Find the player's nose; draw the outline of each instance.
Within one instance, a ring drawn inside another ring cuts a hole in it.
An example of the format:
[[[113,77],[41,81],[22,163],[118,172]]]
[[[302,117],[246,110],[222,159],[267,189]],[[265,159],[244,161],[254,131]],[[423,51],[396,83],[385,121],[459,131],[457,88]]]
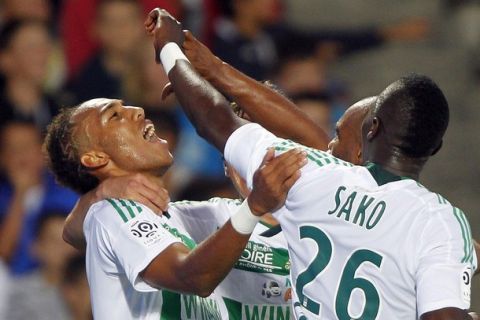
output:
[[[139,107],[129,107],[129,111],[131,112],[131,117],[132,115],[133,120],[137,120],[144,119],[145,117],[144,109]]]

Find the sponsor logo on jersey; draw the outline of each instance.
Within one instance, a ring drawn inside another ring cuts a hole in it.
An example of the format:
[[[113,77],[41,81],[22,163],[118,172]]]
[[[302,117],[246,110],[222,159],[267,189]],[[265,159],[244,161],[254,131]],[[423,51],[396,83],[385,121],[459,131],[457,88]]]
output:
[[[218,306],[215,300],[208,298],[202,298],[197,296],[189,295],[181,295],[182,315],[181,319],[212,320],[221,320],[221,314]]]
[[[235,300],[223,297],[224,302],[228,312],[228,319],[255,320],[288,320],[292,319],[291,305],[289,303],[281,304],[243,304]]]
[[[291,310],[289,305],[250,305],[244,304],[243,309],[242,320],[287,320],[291,319]]]
[[[205,298],[202,298],[198,296],[190,295],[185,295],[165,290],[161,291],[162,298],[161,319],[166,319],[199,320],[221,320],[222,318],[219,306],[218,306],[217,301],[209,297]]]
[[[279,275],[288,275],[290,270],[290,263],[287,249],[278,248],[274,248],[258,243],[251,241],[249,241],[240,258],[234,268],[249,271],[263,273],[271,273]]]
[[[279,285],[276,281],[267,281],[267,282],[263,284],[262,291],[262,296],[266,296],[268,298],[279,296],[282,294],[282,291]]]

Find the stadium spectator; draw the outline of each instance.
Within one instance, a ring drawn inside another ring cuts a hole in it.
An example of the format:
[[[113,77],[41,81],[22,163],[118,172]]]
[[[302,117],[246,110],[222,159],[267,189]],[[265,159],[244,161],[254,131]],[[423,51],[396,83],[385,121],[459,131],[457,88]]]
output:
[[[269,76],[281,56],[301,51],[314,53],[318,46],[322,44],[334,44],[333,52],[334,56],[379,45],[386,41],[395,40],[415,40],[424,38],[428,32],[430,26],[426,21],[412,20],[385,27],[366,28],[358,30],[312,30],[308,32],[299,32],[282,23],[282,8],[280,0],[227,0],[218,2],[225,16],[216,23],[212,46],[214,53],[224,60],[248,75],[258,80],[263,80]]]
[[[39,132],[32,122],[16,122],[7,123],[0,132],[0,162],[4,177],[0,181],[0,257],[9,265],[10,271],[13,275],[23,275],[37,268],[37,260],[31,253],[30,248],[35,236],[35,230],[42,212],[56,209],[67,213],[74,205],[77,197],[74,193],[56,184],[53,178],[46,170],[41,148],[42,139]]]
[[[12,119],[26,119],[34,121],[38,128],[44,129],[50,120],[58,111],[58,107],[54,99],[44,92],[43,85],[47,75],[49,56],[52,44],[46,25],[42,22],[35,20],[15,20],[7,23],[0,32],[0,72],[4,79],[0,94],[0,125]]]
[[[123,89],[125,100],[133,104],[140,105],[144,108],[150,110],[156,110],[160,109],[172,111],[177,108],[177,103],[173,96],[167,100],[162,100],[161,93],[163,88],[168,82],[168,78],[164,72],[158,72],[157,66],[150,53],[151,45],[148,41],[144,41],[136,48],[136,52],[128,64],[123,83]]]
[[[32,318],[40,320],[63,319],[69,319],[69,314],[61,294],[60,287],[63,272],[65,265],[69,258],[75,254],[75,250],[65,243],[62,238],[62,231],[65,218],[63,213],[49,212],[45,212],[39,220],[36,232],[35,240],[32,244],[31,249],[41,265],[38,270],[27,275],[17,278],[15,285],[11,289],[7,315],[7,319],[14,320],[20,320]]]
[[[7,23],[8,21],[20,19],[36,19],[44,22],[48,22],[50,20],[52,12],[51,7],[51,2],[47,0],[3,0],[1,6],[2,10],[1,19],[2,23]]]
[[[85,262],[85,257],[81,255],[69,258],[65,266],[62,278],[61,287],[61,292],[70,313],[72,320],[89,320],[93,319],[92,314],[89,289],[86,273]]]
[[[69,89],[73,95],[72,100],[74,104],[97,96],[118,97],[123,98],[122,83],[128,69],[128,65],[137,52],[137,49],[144,36],[142,32],[142,15],[141,8],[135,0],[105,0],[100,2],[96,10],[94,25],[94,30],[95,36],[99,43],[99,48],[97,52],[81,70],[69,86]],[[111,35],[116,33],[123,35],[121,41]]]
[[[69,78],[75,77],[84,66],[94,55],[99,46],[98,41],[92,33],[93,26],[95,25],[95,19],[97,7],[102,1],[109,1],[107,0],[70,0],[64,2],[60,15],[60,29],[63,41],[68,69]],[[143,13],[147,13],[152,9],[159,6],[169,10],[173,14],[177,17],[182,16],[182,5],[180,0],[133,0],[142,5]]]

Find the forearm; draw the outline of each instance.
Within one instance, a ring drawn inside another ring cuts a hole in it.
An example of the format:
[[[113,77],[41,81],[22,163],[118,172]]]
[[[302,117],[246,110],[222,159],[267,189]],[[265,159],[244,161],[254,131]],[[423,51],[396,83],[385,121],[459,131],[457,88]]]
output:
[[[9,261],[17,245],[20,236],[24,218],[25,214],[25,209],[23,203],[23,196],[19,195],[14,195],[11,203],[7,211],[6,218],[5,216],[4,221],[0,227],[0,258],[6,261]]]
[[[182,107],[199,134],[212,144],[221,152],[223,152],[227,139],[237,128],[241,126],[244,122],[236,116],[230,108],[228,102],[223,95],[218,92],[212,85],[201,77],[187,61],[181,60],[177,60],[176,64],[169,73],[169,77],[177,97]]]
[[[254,216],[249,210],[246,200],[234,216],[218,230],[192,250],[179,243],[172,244],[153,260],[146,269],[142,272],[141,277],[148,283],[154,287],[163,288],[174,291],[202,296],[208,296],[229,272],[240,256],[259,218]]]
[[[196,288],[196,293],[202,296],[208,296],[225,277],[233,267],[242,253],[248,241],[250,235],[243,235],[235,231],[229,221],[213,235],[198,245],[185,259],[179,269],[179,274],[183,274],[187,287]]]
[[[97,196],[97,189],[94,189],[81,197],[77,202],[75,206],[70,213],[66,219],[63,231],[63,237],[64,241],[68,243],[80,251],[84,251],[86,247],[86,242],[83,231],[83,223],[89,208],[92,204],[102,199]]]
[[[219,91],[228,96],[234,101],[239,104],[252,121],[258,123],[279,137],[290,139],[307,146],[322,150],[326,149],[328,142],[328,136],[322,129],[292,102],[284,96],[276,92],[267,86],[255,80],[240,72],[231,66],[218,60],[218,72],[212,72],[206,77]]]

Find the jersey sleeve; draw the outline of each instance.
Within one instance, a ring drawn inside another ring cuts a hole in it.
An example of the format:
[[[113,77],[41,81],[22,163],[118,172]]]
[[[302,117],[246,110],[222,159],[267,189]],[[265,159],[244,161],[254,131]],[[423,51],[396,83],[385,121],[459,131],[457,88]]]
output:
[[[226,161],[232,165],[246,181],[249,188],[252,186],[252,178],[255,171],[259,166],[268,148],[283,140],[277,137],[259,125],[254,123],[249,123],[237,129],[228,139],[225,147],[224,154]]]
[[[178,220],[181,224],[191,236],[196,243],[198,243],[204,240],[218,229],[223,226],[238,209],[242,202],[238,200],[222,198],[213,198],[207,201],[181,201],[170,204],[169,211],[173,219]]]
[[[417,306],[419,315],[432,311],[448,307],[466,309],[470,308],[471,278],[476,267],[476,258],[471,237],[470,228],[467,220],[460,210],[450,208],[448,213],[432,213],[432,217],[427,222],[419,242],[418,263],[416,272]]]
[[[87,241],[87,251],[89,246],[93,247],[97,262],[107,265],[109,261],[120,266],[135,290],[145,292],[158,290],[143,281],[140,274],[150,263],[170,245],[182,241],[166,230],[160,217],[156,216],[150,209],[142,205],[120,200],[109,200],[96,205],[96,210],[87,216],[85,230]]]

